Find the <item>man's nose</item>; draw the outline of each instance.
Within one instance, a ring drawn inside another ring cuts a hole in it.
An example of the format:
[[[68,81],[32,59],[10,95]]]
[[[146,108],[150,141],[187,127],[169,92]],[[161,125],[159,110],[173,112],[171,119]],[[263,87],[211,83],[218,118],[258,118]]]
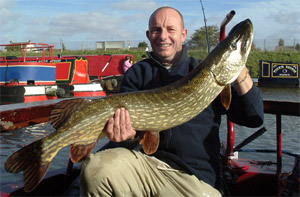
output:
[[[162,40],[166,40],[168,37],[168,31],[166,29],[162,29],[160,33],[160,39]]]

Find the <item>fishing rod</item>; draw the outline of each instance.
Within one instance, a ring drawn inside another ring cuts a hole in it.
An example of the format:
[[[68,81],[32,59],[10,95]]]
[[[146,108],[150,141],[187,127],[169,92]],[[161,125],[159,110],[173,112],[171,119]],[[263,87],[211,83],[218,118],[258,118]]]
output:
[[[207,45],[208,53],[210,53],[210,46],[208,34],[208,31],[206,23],[206,19],[205,14],[204,7],[202,3],[202,0],[200,0],[200,1],[202,8],[204,20],[205,25],[206,35]]]

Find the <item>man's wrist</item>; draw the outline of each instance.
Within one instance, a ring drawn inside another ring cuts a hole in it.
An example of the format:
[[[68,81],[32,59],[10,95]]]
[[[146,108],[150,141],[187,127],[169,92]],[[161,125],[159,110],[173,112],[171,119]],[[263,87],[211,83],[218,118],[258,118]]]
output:
[[[235,84],[238,85],[244,83],[242,82],[246,82],[244,81],[248,78],[249,74],[248,70],[246,70],[246,73],[244,77],[239,81],[238,78],[236,81],[235,79]]]
[[[254,84],[252,79],[249,73],[247,68],[245,67],[240,76],[235,80],[234,84],[238,94],[240,95],[244,95],[245,94],[252,88]]]

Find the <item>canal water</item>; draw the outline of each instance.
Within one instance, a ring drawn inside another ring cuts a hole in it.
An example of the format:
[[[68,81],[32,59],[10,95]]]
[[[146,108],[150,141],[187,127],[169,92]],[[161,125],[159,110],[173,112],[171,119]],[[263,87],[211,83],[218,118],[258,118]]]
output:
[[[21,180],[23,177],[22,173],[12,174],[5,171],[4,166],[5,161],[12,153],[29,144],[53,132],[55,130],[47,123],[37,125],[13,131],[1,133],[0,136],[0,145],[1,149],[0,156],[0,164],[1,168],[0,173],[0,182],[1,186]],[[289,116],[282,116],[283,150],[289,151],[295,153],[300,154],[300,121],[299,117]],[[264,125],[267,130],[264,134],[254,141],[243,148],[252,149],[276,149],[276,124],[275,115],[265,114],[265,121]],[[289,101],[300,102],[300,88],[260,88],[264,99],[280,101]],[[67,167],[69,155],[69,146],[61,150],[55,158],[50,168],[50,170],[65,168]],[[239,153],[239,158],[245,158],[276,162],[276,153]],[[259,129],[260,128],[250,129],[236,125],[235,128],[236,132],[235,137],[236,135],[235,143],[236,145],[243,141],[247,137]],[[283,155],[283,172],[290,172],[294,163],[294,158],[287,155]],[[221,141],[226,141],[227,130],[226,121],[226,117],[223,117],[220,132],[220,137]],[[99,142],[95,150],[97,150],[107,142],[106,138]]]

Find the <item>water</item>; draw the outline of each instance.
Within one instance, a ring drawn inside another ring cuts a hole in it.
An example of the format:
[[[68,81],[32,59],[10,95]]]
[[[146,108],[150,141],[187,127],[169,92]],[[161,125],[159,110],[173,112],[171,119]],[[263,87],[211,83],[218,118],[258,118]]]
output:
[[[294,153],[300,154],[300,117],[296,116],[282,116],[282,146],[284,150]],[[248,149],[272,149],[276,150],[277,146],[276,145],[276,116],[271,114],[265,114],[264,119],[264,125],[267,130],[264,134],[243,148]],[[284,101],[300,102],[300,88],[265,88],[261,87],[260,90],[265,100]],[[276,153],[245,153],[239,152],[239,158],[244,158],[276,162]],[[259,128],[252,129],[237,125],[235,125],[235,145],[237,145],[249,136],[258,130]],[[282,172],[290,172],[294,164],[294,158],[290,156],[283,154],[283,165]],[[220,132],[220,137],[221,141],[226,141],[227,137],[226,122],[226,117],[223,117]]]
[[[11,154],[23,147],[52,133],[55,129],[48,123],[42,123],[40,124],[21,129],[13,131],[5,132],[0,134],[0,146],[1,150],[0,155],[0,163],[1,167],[0,174],[0,184],[1,186],[21,180],[23,180],[23,173],[13,174],[6,171],[4,167],[4,163]],[[69,161],[69,146],[60,150],[50,167],[49,171],[57,169],[66,169],[67,165]],[[95,150],[99,150],[108,140],[106,137],[98,142],[97,146],[96,146]]]
[[[0,164],[1,168],[0,173],[0,181],[1,185],[14,182],[22,179],[23,177],[22,173],[12,174],[5,171],[4,164],[7,158],[14,152],[26,145],[37,140],[54,131],[54,129],[47,123],[36,125],[18,130],[2,133],[0,135],[0,145],[1,149],[0,156]],[[299,117],[287,116],[282,116],[283,150],[289,151],[300,154],[300,121]],[[276,124],[275,115],[265,114],[265,126],[268,130],[264,134],[254,141],[243,148],[262,149],[276,149]],[[300,88],[260,88],[264,99],[272,100],[300,102]],[[50,168],[50,170],[65,168],[67,167],[69,155],[69,146],[61,150],[55,158]],[[268,161],[272,161],[276,162],[276,153],[239,153],[239,158],[247,158]],[[247,137],[259,129],[250,129],[236,125],[235,143],[236,145],[243,141]],[[294,162],[293,157],[285,155],[283,155],[283,162],[284,166],[282,172],[290,172]],[[220,132],[221,141],[226,141],[227,130],[226,121],[226,117],[223,117]],[[97,150],[107,142],[106,138],[99,142],[95,150]]]

